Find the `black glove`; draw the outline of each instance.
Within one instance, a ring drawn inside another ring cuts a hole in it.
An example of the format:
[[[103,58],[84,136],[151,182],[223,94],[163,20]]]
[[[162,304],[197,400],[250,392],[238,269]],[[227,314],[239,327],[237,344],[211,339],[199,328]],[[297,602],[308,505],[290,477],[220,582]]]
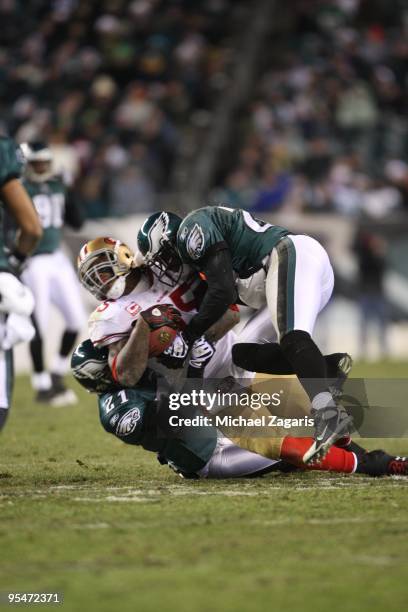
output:
[[[179,369],[183,367],[189,348],[189,346],[184,337],[182,332],[179,332],[176,337],[172,344],[157,358],[160,363],[167,367],[171,369]]]
[[[13,251],[9,250],[7,254],[7,259],[9,268],[11,272],[17,276],[21,276],[20,275],[24,268],[27,260],[29,258],[25,255],[14,249]]]
[[[174,329],[179,330],[182,323],[181,313],[175,308],[172,305],[166,304],[161,305],[159,304],[143,311],[140,314],[149,326],[151,330],[155,330],[164,326],[168,326]]]

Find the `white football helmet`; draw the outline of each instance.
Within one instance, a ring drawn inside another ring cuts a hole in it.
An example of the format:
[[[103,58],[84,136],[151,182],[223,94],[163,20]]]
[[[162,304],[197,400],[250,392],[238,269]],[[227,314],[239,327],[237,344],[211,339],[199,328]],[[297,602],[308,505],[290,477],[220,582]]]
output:
[[[117,299],[122,296],[126,285],[126,278],[130,271],[136,267],[134,252],[124,243],[119,240],[108,237],[100,237],[86,243],[81,249],[78,258],[78,273],[81,284],[92,294],[99,300],[112,299]]]

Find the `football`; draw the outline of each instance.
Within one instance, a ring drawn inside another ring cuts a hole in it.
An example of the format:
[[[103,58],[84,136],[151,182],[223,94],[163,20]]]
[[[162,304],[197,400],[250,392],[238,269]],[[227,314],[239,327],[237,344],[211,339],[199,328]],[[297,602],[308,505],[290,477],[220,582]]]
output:
[[[178,331],[169,326],[166,325],[161,327],[150,332],[149,345],[149,357],[159,356],[167,347],[171,345],[175,338]]]

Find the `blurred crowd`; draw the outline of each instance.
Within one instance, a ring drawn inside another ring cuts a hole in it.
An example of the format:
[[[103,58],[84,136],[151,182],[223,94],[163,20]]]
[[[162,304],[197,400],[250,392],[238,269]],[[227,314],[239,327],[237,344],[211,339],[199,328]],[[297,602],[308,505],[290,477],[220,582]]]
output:
[[[235,63],[245,60],[238,45],[247,28],[242,9],[248,10],[245,0],[35,0],[0,0],[0,131],[14,136],[20,141],[46,139],[53,149],[57,170],[63,169],[67,183],[74,183],[88,218],[150,211],[161,206],[159,195],[173,190],[175,166],[182,150],[202,146],[187,137],[192,125],[209,131],[218,101],[227,95]],[[335,211],[350,216],[364,213],[379,218],[397,209],[408,209],[408,69],[408,4],[403,0],[291,0],[286,11],[278,11],[262,53],[246,107],[241,111],[220,164],[211,198],[261,213],[286,208],[311,211]]]
[[[248,105],[241,115],[237,130],[236,155],[231,156],[231,163],[225,166],[213,195],[214,199],[261,213],[285,209],[325,212],[333,211],[352,216],[365,214],[375,218],[386,217],[391,211],[408,209],[408,3],[397,0],[292,0],[282,31],[275,29],[271,31],[268,44],[264,49],[261,70]]]
[[[209,111],[225,85],[225,73],[231,58],[229,34],[234,25],[234,15],[242,3],[228,0],[64,0],[0,0],[0,131],[14,135],[18,141],[47,140],[53,149],[57,169],[64,169],[65,180],[75,185],[88,217],[118,215],[151,210],[155,207],[157,194],[168,189],[184,131],[190,124],[208,121]]]

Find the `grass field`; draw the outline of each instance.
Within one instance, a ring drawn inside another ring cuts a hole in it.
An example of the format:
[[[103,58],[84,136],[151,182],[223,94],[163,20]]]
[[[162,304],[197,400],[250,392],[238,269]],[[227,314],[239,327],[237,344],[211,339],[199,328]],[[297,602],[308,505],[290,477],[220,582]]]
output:
[[[272,475],[256,481],[183,481],[156,461],[154,455],[125,445],[103,432],[98,422],[95,399],[77,389],[81,396],[81,405],[71,408],[52,408],[34,404],[28,378],[18,378],[11,417],[1,440],[0,479],[0,592],[63,592],[65,610],[199,612],[209,611],[236,612],[251,610],[357,612],[401,612],[408,607],[408,482],[400,477],[376,480],[364,477],[320,474]],[[407,376],[407,364],[379,365],[359,364],[354,371],[356,375]],[[400,453],[408,452],[408,440],[386,441],[387,449]]]

